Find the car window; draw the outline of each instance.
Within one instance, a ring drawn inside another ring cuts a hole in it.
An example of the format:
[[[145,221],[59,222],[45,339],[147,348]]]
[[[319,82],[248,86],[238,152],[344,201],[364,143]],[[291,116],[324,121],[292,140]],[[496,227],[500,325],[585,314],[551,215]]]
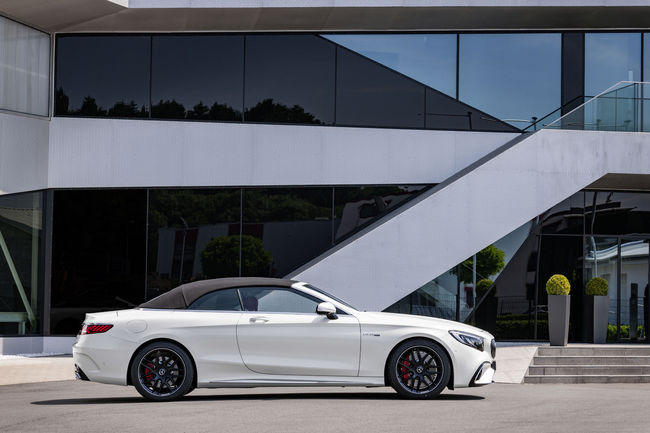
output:
[[[208,293],[200,297],[191,304],[187,309],[194,310],[209,310],[232,311],[241,311],[242,309],[238,293],[236,289],[224,289],[222,290],[217,290]]]
[[[317,306],[321,301],[318,299],[305,294],[300,293],[292,289],[275,287],[244,287],[239,289],[245,311],[274,312],[301,313],[315,313]]]

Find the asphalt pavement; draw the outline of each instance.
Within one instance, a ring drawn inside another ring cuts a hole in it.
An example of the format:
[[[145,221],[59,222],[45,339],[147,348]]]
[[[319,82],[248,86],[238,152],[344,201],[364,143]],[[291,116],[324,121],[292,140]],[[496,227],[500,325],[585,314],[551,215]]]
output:
[[[650,384],[558,385],[493,384],[486,387],[446,391],[436,400],[424,401],[401,400],[390,388],[275,388],[196,390],[180,401],[165,403],[145,402],[133,388],[76,381],[61,381],[0,386],[0,432],[157,432],[283,432],[475,432],[642,432],[650,430],[647,414],[650,397]]]

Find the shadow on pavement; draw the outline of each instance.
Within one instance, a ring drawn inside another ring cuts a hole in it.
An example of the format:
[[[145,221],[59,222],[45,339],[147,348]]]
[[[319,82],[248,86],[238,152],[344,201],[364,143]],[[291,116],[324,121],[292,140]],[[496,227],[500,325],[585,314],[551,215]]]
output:
[[[396,400],[411,401],[409,400],[401,399],[398,394],[390,392],[384,393],[363,393],[307,393],[301,394],[297,393],[277,394],[241,394],[219,395],[189,395],[177,401],[170,403],[179,403],[197,401],[246,401],[263,400],[267,401],[274,400],[374,400]],[[153,403],[141,397],[133,396],[135,397],[117,397],[83,398],[63,399],[36,401],[30,403],[36,405],[75,405],[140,403],[143,404]],[[445,393],[431,401],[478,400],[484,400],[482,396]]]

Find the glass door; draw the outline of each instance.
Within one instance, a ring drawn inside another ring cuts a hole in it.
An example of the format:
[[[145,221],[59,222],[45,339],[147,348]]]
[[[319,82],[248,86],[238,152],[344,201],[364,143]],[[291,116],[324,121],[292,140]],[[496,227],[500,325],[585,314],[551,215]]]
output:
[[[620,238],[619,247],[619,254],[620,270],[618,278],[618,334],[619,340],[628,341],[638,341],[646,338],[644,334],[648,307],[649,255],[649,238]]]
[[[605,279],[608,284],[609,290],[608,294],[609,298],[608,317],[608,340],[613,340],[617,339],[618,319],[618,302],[619,298],[618,293],[619,246],[619,237],[586,236],[585,239],[585,259],[584,263],[585,273],[584,277],[586,282],[593,278],[598,277]],[[586,323],[584,328],[586,341],[590,341],[592,336],[591,324]],[[585,313],[593,314],[588,305],[584,305]],[[593,320],[592,316],[588,315],[588,321]]]

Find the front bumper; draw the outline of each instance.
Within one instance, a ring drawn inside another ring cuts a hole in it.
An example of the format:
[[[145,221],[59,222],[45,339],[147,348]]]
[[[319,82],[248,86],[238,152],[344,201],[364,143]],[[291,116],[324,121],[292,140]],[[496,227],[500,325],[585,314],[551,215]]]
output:
[[[491,363],[486,361],[482,363],[480,367],[477,370],[469,384],[469,387],[475,387],[487,385],[492,383],[494,375],[496,371],[496,361],[492,361]]]

